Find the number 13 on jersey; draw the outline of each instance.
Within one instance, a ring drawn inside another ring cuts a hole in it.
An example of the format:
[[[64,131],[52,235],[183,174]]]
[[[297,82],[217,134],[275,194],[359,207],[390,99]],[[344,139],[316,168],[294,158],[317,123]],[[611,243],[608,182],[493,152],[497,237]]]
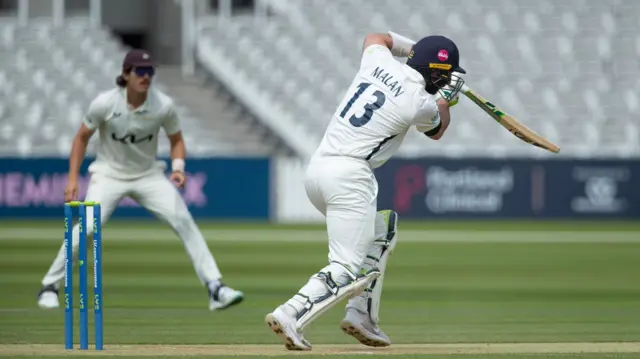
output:
[[[369,122],[374,112],[375,111],[383,106],[386,100],[386,95],[377,89],[372,95],[377,99],[373,102],[366,102],[363,108],[364,112],[359,117],[355,113],[362,113],[361,108],[354,109],[353,114],[349,117],[349,121],[352,126],[357,127],[363,126]],[[369,87],[372,83],[362,82],[357,86],[358,90],[357,90],[341,112],[340,117],[344,118],[352,108],[354,104]]]

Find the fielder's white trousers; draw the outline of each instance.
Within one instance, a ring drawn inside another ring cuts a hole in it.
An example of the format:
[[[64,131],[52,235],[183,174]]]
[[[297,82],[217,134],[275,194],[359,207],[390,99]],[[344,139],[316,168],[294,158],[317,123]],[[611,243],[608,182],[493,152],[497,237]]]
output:
[[[119,202],[126,197],[130,197],[157,217],[169,225],[182,241],[200,280],[204,285],[212,280],[218,280],[222,277],[219,269],[205,241],[178,190],[160,170],[133,180],[124,180],[116,179],[97,173],[92,174],[85,201],[98,201],[101,206],[101,223],[105,225]],[[43,286],[54,284],[57,288],[64,277],[64,262],[65,252],[63,243],[48,272],[42,280]],[[77,223],[72,229],[73,241],[73,258],[77,260],[79,245],[79,231]],[[91,223],[93,216],[93,208],[87,207],[87,223]],[[89,239],[94,229],[89,224],[86,231]],[[103,238],[109,237],[108,230],[104,233]]]

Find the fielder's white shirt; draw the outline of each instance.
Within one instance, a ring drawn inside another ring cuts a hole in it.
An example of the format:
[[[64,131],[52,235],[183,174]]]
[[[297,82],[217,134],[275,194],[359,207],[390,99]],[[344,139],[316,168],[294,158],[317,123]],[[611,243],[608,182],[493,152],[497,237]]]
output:
[[[372,168],[380,167],[397,151],[410,127],[416,125],[425,132],[436,127],[440,122],[435,96],[426,92],[424,79],[418,72],[395,59],[387,47],[378,44],[368,46],[363,53],[359,70],[355,78],[333,116],[314,157],[344,156],[358,158],[368,161]]]
[[[159,131],[162,127],[167,135],[172,135],[180,131],[179,119],[175,107],[171,98],[159,90],[150,88],[145,102],[137,109],[131,109],[127,102],[126,95],[126,90],[118,87],[101,93],[92,101],[84,120],[85,127],[99,132],[99,141],[96,159],[89,167],[89,171],[103,174],[120,179],[133,179],[144,175],[153,170],[164,170],[167,164],[163,161],[157,161],[158,139]]]

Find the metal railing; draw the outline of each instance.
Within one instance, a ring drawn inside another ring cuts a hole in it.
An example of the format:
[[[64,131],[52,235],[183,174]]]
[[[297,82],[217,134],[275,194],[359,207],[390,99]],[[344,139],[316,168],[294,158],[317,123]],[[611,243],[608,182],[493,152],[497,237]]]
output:
[[[102,18],[102,0],[89,0],[89,12],[88,12],[90,23],[94,26],[102,26],[101,16]],[[65,8],[65,0],[51,0],[52,4],[52,18],[54,26],[61,26],[64,22],[66,13]],[[31,3],[31,0],[18,0],[17,7],[17,19],[19,25],[26,25],[29,21],[29,11]]]

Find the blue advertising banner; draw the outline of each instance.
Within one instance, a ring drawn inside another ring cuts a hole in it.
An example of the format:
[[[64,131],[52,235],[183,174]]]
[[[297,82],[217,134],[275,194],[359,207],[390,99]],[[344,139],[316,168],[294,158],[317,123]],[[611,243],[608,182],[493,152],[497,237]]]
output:
[[[378,208],[393,208],[401,215],[408,218],[624,218],[640,218],[640,161],[604,160],[518,160],[486,159],[459,159],[426,158],[391,160],[375,171],[379,186]]]
[[[216,158],[214,159],[189,159],[187,165],[187,183],[181,193],[191,212],[195,218],[220,219],[239,219],[268,220],[270,213],[270,161],[266,158]],[[63,218],[64,189],[67,182],[68,160],[55,158],[22,159],[2,158],[0,169],[0,218]],[[153,217],[149,213],[130,198],[122,200],[112,217]],[[84,198],[90,178],[86,170],[92,159],[87,158],[81,169],[79,200]]]

